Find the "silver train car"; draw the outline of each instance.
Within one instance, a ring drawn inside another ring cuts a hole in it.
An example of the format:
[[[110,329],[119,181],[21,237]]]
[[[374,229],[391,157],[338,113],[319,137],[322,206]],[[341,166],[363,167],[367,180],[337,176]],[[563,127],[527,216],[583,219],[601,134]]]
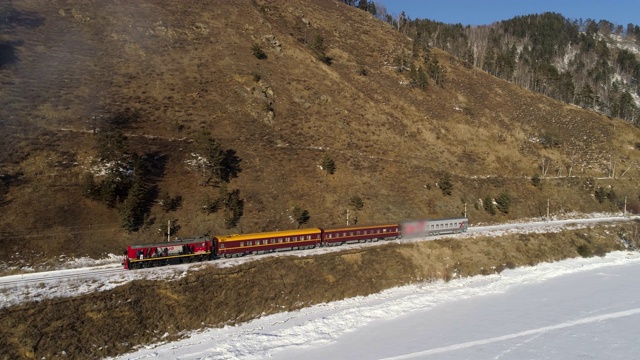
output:
[[[436,219],[428,219],[405,222],[401,224],[401,233],[403,238],[410,238],[423,237],[444,234],[449,234],[466,232],[468,228],[468,219],[463,217],[458,218]]]

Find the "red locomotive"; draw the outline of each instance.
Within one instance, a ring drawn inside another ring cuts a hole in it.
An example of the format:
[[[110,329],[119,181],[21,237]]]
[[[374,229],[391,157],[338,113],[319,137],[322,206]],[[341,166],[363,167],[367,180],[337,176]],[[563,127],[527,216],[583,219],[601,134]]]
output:
[[[212,240],[206,236],[202,238],[187,239],[171,242],[128,246],[123,263],[125,269],[133,269],[187,262],[200,261],[213,259],[215,255],[215,248],[212,244]]]

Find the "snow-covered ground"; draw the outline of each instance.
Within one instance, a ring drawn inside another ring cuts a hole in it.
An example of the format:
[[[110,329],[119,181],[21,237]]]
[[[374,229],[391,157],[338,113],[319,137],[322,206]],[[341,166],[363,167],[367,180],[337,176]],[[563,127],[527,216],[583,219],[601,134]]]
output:
[[[640,343],[637,338],[640,328],[640,252],[614,252],[602,258],[579,258],[505,271],[497,275],[456,279],[448,283],[438,282],[394,288],[374,295],[314,306],[299,311],[272,315],[238,326],[195,332],[186,340],[147,347],[120,359],[428,359],[634,359],[640,352]]]

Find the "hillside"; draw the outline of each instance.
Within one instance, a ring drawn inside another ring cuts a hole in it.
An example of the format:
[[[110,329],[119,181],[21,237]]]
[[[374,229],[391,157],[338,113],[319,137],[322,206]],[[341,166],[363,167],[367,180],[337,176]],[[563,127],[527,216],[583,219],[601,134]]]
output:
[[[640,90],[637,79],[640,75],[640,26],[632,24],[614,24],[606,20],[580,19],[569,19],[557,13],[547,13],[518,16],[489,25],[464,27],[460,24],[446,24],[429,20],[385,17],[386,21],[397,26],[400,31],[412,39],[415,48],[435,46],[459,57],[470,67],[476,67],[496,76],[528,89],[567,103],[572,104],[610,116],[623,119],[637,125],[640,121]]]
[[[638,210],[638,129],[626,123],[547,98],[473,68],[444,51],[432,49],[429,56],[438,61],[446,77],[440,87],[431,79],[424,90],[410,84],[410,70],[396,67],[398,56],[421,67],[424,54],[413,51],[411,40],[367,13],[332,0],[181,2],[55,1],[22,0],[2,4],[0,11],[8,21],[0,27],[0,136],[0,201],[0,243],[10,266],[40,265],[61,256],[99,255],[119,252],[129,243],[161,241],[169,219],[174,227],[173,236],[184,237],[295,228],[290,215],[294,205],[309,211],[310,219],[304,226],[330,227],[343,224],[351,196],[362,197],[365,206],[355,214],[360,224],[462,215],[465,207],[472,224],[544,215],[548,199],[553,214],[619,210],[626,196],[629,210]],[[127,150],[143,159],[151,169],[145,186],[150,190],[142,226],[132,231],[123,231],[120,210],[131,192],[115,199],[114,208],[86,197],[85,175],[92,172],[98,184],[103,178],[96,163],[100,133],[119,114],[128,114],[118,128],[126,137]],[[194,152],[195,140],[204,129],[226,150],[233,150],[239,161],[239,171],[225,187],[238,190],[245,207],[236,227],[225,228],[225,211],[202,212],[203,199],[216,197],[221,189],[203,183],[200,175],[186,164]],[[512,202],[508,212],[492,215],[483,209],[485,202],[507,192]],[[164,192],[181,199],[174,210],[165,211],[158,200]],[[336,174],[328,175],[317,165],[326,154],[336,162]],[[448,176],[453,187],[449,196],[438,188]],[[254,55],[255,44],[264,52],[263,60]],[[536,173],[542,178],[538,188],[531,181]],[[607,196],[593,197],[598,189]]]

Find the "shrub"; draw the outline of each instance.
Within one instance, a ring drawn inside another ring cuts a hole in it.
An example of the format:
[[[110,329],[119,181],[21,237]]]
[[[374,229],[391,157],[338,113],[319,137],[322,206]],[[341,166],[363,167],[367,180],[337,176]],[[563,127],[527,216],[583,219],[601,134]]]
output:
[[[486,196],[483,202],[483,206],[486,212],[490,213],[488,214],[495,215],[496,213],[496,208],[494,204],[493,199],[491,196]]]
[[[601,257],[603,257],[607,254],[607,250],[603,247],[601,246],[597,246],[594,252],[594,255]]]
[[[451,178],[449,174],[445,174],[442,179],[439,180],[438,186],[442,191],[443,194],[449,196],[452,194],[453,184],[451,180]]]
[[[578,246],[577,249],[578,254],[579,254],[584,258],[585,258],[593,256],[592,252],[589,246],[583,244]]]
[[[310,47],[316,56],[317,59],[328,65],[330,65],[332,61],[332,58],[325,54],[325,50],[326,52],[326,47],[324,43],[324,38],[319,34],[314,37]]]
[[[542,135],[540,142],[543,146],[545,148],[556,148],[561,146],[561,141],[554,134],[546,133]]]
[[[362,198],[356,195],[350,197],[349,204],[355,211],[358,211],[362,209],[364,205]]]
[[[262,60],[267,59],[267,55],[266,54],[261,48],[259,44],[255,43],[253,43],[251,50],[252,50],[252,54],[258,59]]]
[[[539,189],[543,188],[542,187],[541,179],[539,174],[536,174],[532,176],[531,181],[532,185],[537,188]]]
[[[210,195],[207,195],[203,198],[201,206],[202,211],[208,214],[217,212],[219,210],[223,200],[221,197],[212,198]]]
[[[98,199],[100,196],[100,187],[96,185],[96,184],[94,180],[94,176],[90,173],[85,173],[83,179],[83,194],[87,197],[91,199]]]
[[[168,192],[164,192],[160,197],[159,201],[162,208],[164,212],[174,211],[180,206],[182,201],[182,196],[178,195],[172,198]]]
[[[595,195],[596,200],[600,203],[602,203],[606,200],[614,201],[617,197],[615,192],[612,188],[608,190],[602,187],[598,187],[595,191],[594,195]]]
[[[496,199],[497,209],[501,212],[505,214],[509,213],[511,202],[511,196],[506,192],[502,192]]]

